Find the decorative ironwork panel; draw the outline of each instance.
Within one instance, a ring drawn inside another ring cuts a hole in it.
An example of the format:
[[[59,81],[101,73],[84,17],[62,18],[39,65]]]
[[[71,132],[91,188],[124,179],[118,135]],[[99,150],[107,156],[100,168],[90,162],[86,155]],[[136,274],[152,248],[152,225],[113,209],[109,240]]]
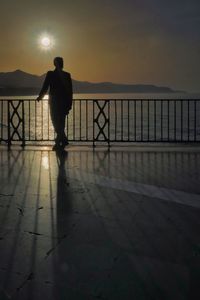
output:
[[[98,142],[96,141],[103,142],[107,142],[109,145],[110,141],[110,102],[107,100],[94,100],[93,105],[93,143]]]
[[[22,147],[25,143],[25,139],[24,123],[24,101],[22,100],[13,100],[15,101],[9,100],[8,103],[8,145],[11,145],[12,141],[22,141]]]

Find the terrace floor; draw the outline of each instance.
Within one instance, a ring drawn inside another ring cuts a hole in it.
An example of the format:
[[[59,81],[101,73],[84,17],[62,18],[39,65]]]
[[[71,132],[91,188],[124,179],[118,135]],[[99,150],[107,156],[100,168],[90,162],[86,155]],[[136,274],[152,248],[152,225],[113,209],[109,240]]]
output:
[[[0,299],[39,300],[84,300],[97,299],[107,300],[151,299],[166,300],[200,299],[200,147],[147,147],[111,148],[110,152],[100,147],[94,151],[88,147],[69,146],[64,153],[55,153],[47,147],[27,147],[24,151],[14,146],[9,152],[3,146],[0,150]]]

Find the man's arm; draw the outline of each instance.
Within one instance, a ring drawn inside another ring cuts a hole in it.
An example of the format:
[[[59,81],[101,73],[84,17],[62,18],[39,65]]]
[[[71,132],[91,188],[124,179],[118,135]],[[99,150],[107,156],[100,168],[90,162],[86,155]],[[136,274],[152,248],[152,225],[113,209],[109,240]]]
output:
[[[73,93],[72,81],[70,73],[69,75],[69,99],[70,97],[69,101],[70,99],[69,103],[70,101],[69,105],[69,109],[71,109],[72,105]]]
[[[38,97],[37,98],[38,101],[42,99],[47,92],[49,87],[50,81],[50,72],[47,72],[46,77],[44,81],[43,85]]]

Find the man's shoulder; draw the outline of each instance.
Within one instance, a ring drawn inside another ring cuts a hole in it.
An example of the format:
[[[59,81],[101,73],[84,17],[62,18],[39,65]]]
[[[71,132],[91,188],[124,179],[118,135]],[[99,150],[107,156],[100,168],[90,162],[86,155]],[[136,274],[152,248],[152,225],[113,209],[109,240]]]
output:
[[[51,76],[53,73],[52,69],[51,71],[50,69],[48,72],[47,70],[46,76]]]
[[[64,75],[68,77],[71,77],[71,74],[69,72],[65,71],[63,71]]]

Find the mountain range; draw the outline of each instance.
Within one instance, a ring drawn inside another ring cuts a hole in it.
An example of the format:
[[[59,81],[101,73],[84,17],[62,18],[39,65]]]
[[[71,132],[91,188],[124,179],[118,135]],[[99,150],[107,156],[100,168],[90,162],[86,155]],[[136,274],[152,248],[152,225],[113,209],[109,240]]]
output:
[[[0,96],[25,95],[31,95],[38,94],[39,92],[45,77],[45,74],[40,76],[34,75],[24,72],[20,70],[16,70],[12,72],[0,72]],[[157,86],[153,85],[139,84],[120,84],[109,82],[93,83],[85,81],[78,81],[73,79],[73,92],[76,93],[175,93],[181,91],[176,91],[168,87]]]

